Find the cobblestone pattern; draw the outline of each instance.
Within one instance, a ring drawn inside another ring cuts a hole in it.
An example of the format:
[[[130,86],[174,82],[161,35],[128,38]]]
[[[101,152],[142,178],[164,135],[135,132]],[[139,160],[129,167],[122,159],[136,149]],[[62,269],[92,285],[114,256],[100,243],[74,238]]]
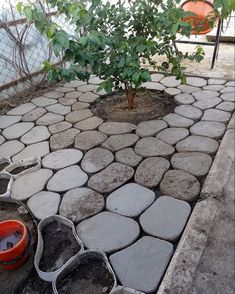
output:
[[[158,120],[143,122],[138,125],[128,123],[106,122],[92,114],[90,106],[102,93],[96,92],[100,79],[93,77],[88,85],[79,81],[74,81],[19,106],[0,117],[0,158],[10,156],[13,161],[38,155],[42,160],[42,166],[40,170],[18,178],[13,183],[11,197],[25,201],[37,219],[57,213],[65,216],[75,222],[78,233],[87,248],[97,248],[111,254],[111,262],[121,283],[125,286],[149,293],[156,290],[173,252],[173,246],[179,239],[189,217],[192,203],[196,201],[200,191],[200,182],[207,174],[234,108],[234,83],[218,80],[213,83],[203,78],[188,78],[188,85],[182,85],[173,77],[165,77],[161,74],[153,74],[151,83],[146,83],[146,88],[162,90],[178,103],[174,112]],[[139,271],[138,263],[145,267],[146,275]],[[126,272],[125,276],[120,269],[125,268]],[[148,283],[142,280],[148,276]],[[135,251],[140,258],[136,258]],[[149,276],[149,272],[156,273]]]

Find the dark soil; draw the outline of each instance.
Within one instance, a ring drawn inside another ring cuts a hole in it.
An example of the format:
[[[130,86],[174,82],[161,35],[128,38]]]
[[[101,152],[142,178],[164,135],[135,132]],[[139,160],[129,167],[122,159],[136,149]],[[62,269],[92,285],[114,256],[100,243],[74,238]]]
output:
[[[21,92],[18,92],[14,95],[9,98],[2,101],[0,101],[0,115],[4,114],[13,108],[22,104],[30,101],[31,99],[44,94],[45,93],[51,91],[56,87],[60,86],[60,84],[58,83],[49,83],[46,81],[42,81],[37,87],[35,86],[25,90]]]
[[[42,231],[42,235],[44,243],[44,250],[41,258],[39,268],[44,271],[49,272],[54,271],[58,269],[80,250],[80,246],[77,242],[72,233],[71,228],[67,227],[67,226],[55,221],[44,227]]]
[[[102,97],[96,101],[92,107],[92,110],[94,114],[106,120],[112,121],[129,122],[137,123],[143,121],[153,119],[159,119],[169,113],[173,112],[176,105],[173,98],[165,95],[161,92],[141,89],[137,94],[134,100],[134,106],[133,110],[128,110],[126,97],[123,91],[117,92],[111,95]]]
[[[7,190],[8,184],[10,180],[6,178],[0,178],[0,195],[5,193]]]
[[[3,169],[9,165],[9,163],[8,162],[4,162],[0,164],[0,171],[4,170]]]
[[[59,294],[79,294],[77,293],[86,294],[105,294],[110,292],[113,286],[113,280],[112,276],[106,267],[105,263],[99,259],[92,258],[87,260],[82,263],[74,270],[69,274],[63,278],[59,281],[57,289]]]
[[[24,287],[19,288],[15,294],[53,294],[52,284],[44,281],[39,277],[35,269],[34,269],[24,285],[22,286]]]
[[[36,163],[33,164],[25,166],[21,166],[14,169],[15,170],[10,171],[11,174],[19,174],[21,172],[36,166],[38,164]]]

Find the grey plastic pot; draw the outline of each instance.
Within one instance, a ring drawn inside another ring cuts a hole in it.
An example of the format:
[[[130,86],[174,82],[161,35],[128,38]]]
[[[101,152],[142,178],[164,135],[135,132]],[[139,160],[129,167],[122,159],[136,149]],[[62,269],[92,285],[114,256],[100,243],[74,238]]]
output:
[[[0,197],[7,197],[7,198],[11,197],[11,191],[13,182],[13,178],[10,174],[6,173],[3,171],[4,172],[0,172],[0,178],[4,179],[8,179],[9,181],[7,186],[6,191],[4,191],[1,195],[0,193]]]
[[[4,172],[8,173],[12,175],[13,178],[16,179],[23,175],[24,175],[33,171],[35,171],[41,168],[41,158],[37,156],[29,158],[28,158],[11,163],[4,169]],[[35,164],[35,166],[29,168],[17,174],[11,174],[12,173],[10,172],[19,167],[26,167],[32,165]]]
[[[144,294],[144,292],[142,292],[132,289],[121,286],[117,286],[119,287],[114,288],[111,292],[110,294]]]
[[[64,217],[57,215],[53,215],[55,216],[50,216],[43,219],[39,222],[38,227],[38,240],[36,252],[34,259],[34,265],[39,277],[45,281],[50,282],[54,279],[54,277],[58,275],[61,271],[64,268],[69,264],[83,251],[84,251],[84,247],[81,240],[80,239],[77,234],[76,231],[74,224],[69,220]],[[44,244],[42,234],[42,229],[47,225],[53,222],[56,221],[71,228],[71,230],[73,234],[75,239],[78,243],[79,244],[81,249],[80,250],[77,254],[73,256],[62,266],[55,271],[49,272],[42,271],[39,266],[42,255],[44,248]]]
[[[117,284],[116,277],[105,253],[99,250],[95,250],[90,249],[92,250],[86,250],[83,252],[77,255],[75,259],[71,260],[69,264],[61,270],[59,274],[55,276],[52,282],[52,284],[53,290],[55,294],[59,294],[58,291],[57,287],[60,280],[62,279],[70,273],[76,268],[85,260],[89,259],[90,258],[95,258],[103,260],[108,270],[112,276],[113,278],[113,283],[112,288],[110,293],[114,293],[112,291],[116,288]],[[76,293],[79,294],[83,294],[81,293]]]

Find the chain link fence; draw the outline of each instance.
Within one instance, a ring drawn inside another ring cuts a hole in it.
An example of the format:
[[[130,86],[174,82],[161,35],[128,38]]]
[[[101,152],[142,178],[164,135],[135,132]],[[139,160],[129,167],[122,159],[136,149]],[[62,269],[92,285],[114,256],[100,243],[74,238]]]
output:
[[[5,1],[0,1],[0,101],[8,98],[16,94],[32,87],[39,88],[45,80],[45,76],[41,69],[41,65],[44,60],[48,60],[54,64],[62,62],[61,58],[55,57],[50,46],[48,44],[48,40],[37,31],[33,24],[29,24],[16,10],[16,6],[19,0],[7,0]],[[47,17],[59,24],[65,30],[70,33],[74,33],[74,28],[66,22],[65,17],[62,16],[56,17],[56,11],[47,11],[41,2],[37,1],[47,12]]]

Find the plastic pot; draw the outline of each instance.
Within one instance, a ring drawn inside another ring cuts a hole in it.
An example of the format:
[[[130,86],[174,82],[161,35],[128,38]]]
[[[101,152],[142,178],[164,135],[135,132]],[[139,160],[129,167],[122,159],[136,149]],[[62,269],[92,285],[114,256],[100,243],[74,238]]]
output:
[[[39,222],[38,227],[38,242],[35,256],[34,261],[34,265],[37,272],[41,279],[45,280],[43,281],[51,282],[55,276],[73,260],[74,260],[79,253],[83,251],[84,251],[84,247],[81,241],[76,232],[76,230],[73,223],[69,220],[64,217],[57,215],[53,215],[55,216],[50,216],[43,219]],[[66,226],[70,228],[75,239],[79,245],[80,247],[80,252],[73,256],[62,266],[55,271],[47,272],[44,271],[40,269],[40,262],[43,252],[44,248],[44,244],[42,234],[42,229],[46,226],[55,221],[61,223]]]
[[[24,160],[15,161],[17,162],[12,163],[5,168],[4,171],[5,172],[9,174],[15,179],[19,178],[20,176],[24,175],[33,171],[35,171],[41,168],[41,161],[40,157],[36,156],[35,157],[23,159]],[[12,174],[11,172],[15,169],[21,167],[26,167],[32,165],[36,165],[22,171],[17,174]]]
[[[13,177],[9,174],[4,172],[0,172],[0,179],[5,179],[9,180],[8,184],[5,191],[1,194],[0,193],[0,197],[5,197],[9,198],[11,195],[11,190],[13,182]]]
[[[21,222],[17,220],[8,220],[0,222],[0,244],[4,242],[4,239],[10,240],[8,242],[12,241],[12,248],[0,251],[0,265],[5,269],[11,270],[19,267],[25,262],[28,257],[28,253],[29,243],[28,234],[26,226]],[[18,236],[19,240],[15,237]],[[13,240],[16,242],[14,244]],[[0,248],[1,250],[1,245]]]
[[[216,13],[214,9],[213,3],[210,2],[212,1],[196,0],[198,1],[193,0],[189,0],[184,2],[181,6],[183,10],[194,13],[194,15],[185,17],[183,21],[191,23],[193,27],[192,34],[201,35],[203,35],[209,33],[213,28],[209,25],[209,21],[216,17]],[[216,21],[218,20],[217,18]]]
[[[53,278],[52,284],[53,290],[55,294],[59,294],[58,289],[59,282],[65,277],[72,272],[77,268],[85,261],[85,262],[90,259],[95,259],[102,260],[104,263],[107,269],[110,273],[112,277],[113,281],[112,289],[111,289],[110,293],[114,293],[112,291],[116,288],[117,284],[116,277],[105,253],[99,250],[87,250],[77,255],[74,259],[70,261],[68,265],[61,270],[58,275]],[[79,294],[83,294],[81,293],[76,293]]]

